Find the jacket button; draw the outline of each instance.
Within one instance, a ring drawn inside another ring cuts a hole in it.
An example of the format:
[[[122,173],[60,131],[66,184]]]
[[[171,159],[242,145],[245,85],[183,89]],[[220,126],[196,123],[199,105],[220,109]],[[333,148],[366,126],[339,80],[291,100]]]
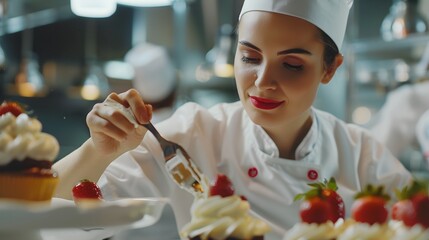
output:
[[[258,169],[255,167],[250,167],[248,170],[248,176],[253,178],[257,176],[258,174]]]
[[[307,173],[307,178],[312,181],[313,181],[317,179],[318,179],[318,172],[316,170],[312,169],[310,169]]]

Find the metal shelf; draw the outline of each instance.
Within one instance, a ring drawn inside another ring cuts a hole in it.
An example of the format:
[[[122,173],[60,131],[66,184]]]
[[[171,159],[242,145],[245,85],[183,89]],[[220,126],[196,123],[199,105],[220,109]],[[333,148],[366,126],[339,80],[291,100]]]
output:
[[[385,52],[396,51],[413,47],[420,45],[429,43],[429,34],[414,34],[406,38],[389,41],[385,41],[381,39],[370,39],[364,40],[354,41],[350,43],[346,46],[349,50],[355,54],[359,55],[364,54],[379,54]]]
[[[31,13],[19,16],[2,19],[0,22],[0,36],[13,33],[19,32],[24,30],[33,28],[53,23],[57,21],[68,19],[74,17],[73,13],[72,13],[69,5],[52,9],[46,9]]]

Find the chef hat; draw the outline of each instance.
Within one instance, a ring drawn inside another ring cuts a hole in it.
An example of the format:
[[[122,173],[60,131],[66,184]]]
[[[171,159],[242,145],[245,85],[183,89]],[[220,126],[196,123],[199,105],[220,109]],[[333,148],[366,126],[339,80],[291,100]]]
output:
[[[125,56],[125,61],[133,66],[135,73],[133,84],[134,88],[139,91],[144,100],[152,103],[163,100],[165,98],[172,92],[175,87],[176,81],[176,77],[175,70],[170,60],[167,50],[163,47],[147,43],[143,43],[137,45],[127,52]]]
[[[335,43],[339,49],[341,48],[345,33],[349,11],[353,3],[353,0],[245,0],[239,17],[241,19],[242,15],[251,11],[262,11],[273,12],[297,17],[305,20],[315,25],[325,32]]]

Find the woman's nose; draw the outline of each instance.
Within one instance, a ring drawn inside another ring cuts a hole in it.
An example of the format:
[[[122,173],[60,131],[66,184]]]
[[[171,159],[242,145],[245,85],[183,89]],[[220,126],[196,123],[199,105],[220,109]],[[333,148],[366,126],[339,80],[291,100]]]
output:
[[[269,65],[263,65],[255,74],[255,86],[260,89],[263,90],[275,89],[276,87],[276,83],[273,77],[273,72]]]

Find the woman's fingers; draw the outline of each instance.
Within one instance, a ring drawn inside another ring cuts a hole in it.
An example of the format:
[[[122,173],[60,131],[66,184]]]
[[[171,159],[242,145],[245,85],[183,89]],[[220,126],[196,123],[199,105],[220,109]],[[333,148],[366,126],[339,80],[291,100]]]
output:
[[[131,89],[119,95],[119,96],[124,102],[124,106],[129,107],[132,111],[137,121],[142,124],[149,122],[151,118],[152,114],[152,109],[149,104],[145,104],[137,90],[133,89]],[[125,104],[126,101],[126,106]]]
[[[129,133],[135,129],[133,124],[123,115],[121,111],[117,109],[101,103],[94,105],[93,110],[88,114],[87,119],[87,123],[90,128],[94,131],[104,132],[104,134],[118,140],[121,140],[126,137],[128,133]]]

